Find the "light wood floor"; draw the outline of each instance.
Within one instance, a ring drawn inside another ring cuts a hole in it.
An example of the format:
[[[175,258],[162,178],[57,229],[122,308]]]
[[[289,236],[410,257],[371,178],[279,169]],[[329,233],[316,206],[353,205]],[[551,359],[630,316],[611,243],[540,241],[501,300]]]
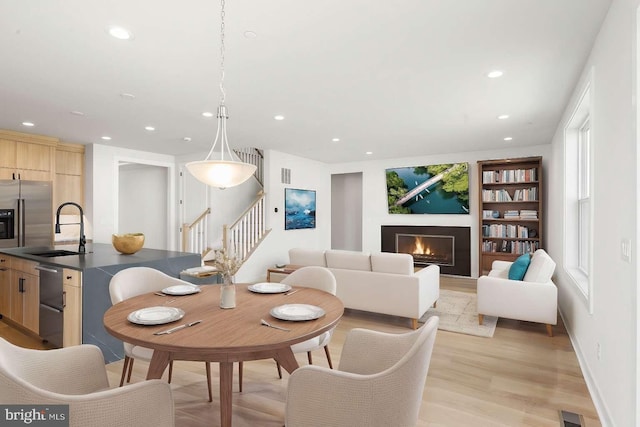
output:
[[[547,337],[544,325],[500,319],[493,339],[442,331],[438,333],[424,393],[418,426],[475,426],[507,426],[560,427],[558,411],[562,409],[582,414],[587,427],[601,426],[564,326],[560,324],[554,328],[555,337]],[[273,360],[245,362],[244,389],[242,393],[237,392],[237,374],[233,404],[233,426],[238,427],[282,427],[287,374],[279,380]],[[208,403],[204,362],[175,362],[172,382],[176,407],[176,426],[182,427],[219,425],[219,414],[216,365],[212,364],[214,403]],[[403,319],[348,310],[334,333],[330,347],[334,365],[337,366],[346,333],[352,328],[360,327],[399,333],[408,332],[409,322]],[[0,335],[17,344],[38,349],[41,345],[0,322]],[[474,280],[443,276],[441,288],[475,292]],[[122,366],[121,361],[107,365],[110,382],[114,387],[118,384]],[[136,362],[132,382],[142,381],[146,374],[147,363]],[[323,351],[314,353],[314,364],[328,366]],[[301,365],[306,364],[306,355],[297,355]]]

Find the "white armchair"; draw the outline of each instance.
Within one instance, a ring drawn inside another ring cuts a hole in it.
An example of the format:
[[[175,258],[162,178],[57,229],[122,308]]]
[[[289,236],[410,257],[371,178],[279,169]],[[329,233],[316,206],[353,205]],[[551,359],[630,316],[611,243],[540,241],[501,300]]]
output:
[[[482,324],[484,315],[541,323],[546,324],[548,336],[553,336],[553,330],[552,326],[557,324],[557,287],[551,280],[556,264],[543,249],[538,249],[531,258],[530,264],[522,281],[508,279],[508,273],[512,263],[504,261],[494,261],[489,275],[480,277],[477,282],[477,308],[479,315],[479,323]]]
[[[35,350],[18,347],[0,338],[0,401],[4,404],[32,404],[36,405],[57,404],[69,404],[69,426],[74,427],[127,427],[131,426],[144,427],[175,426],[174,404],[170,385],[160,380],[151,380],[110,390],[103,355],[98,347],[91,345],[84,345],[52,350]]]
[[[285,414],[286,427],[336,427],[340,426],[363,427],[414,426],[417,422],[427,375],[436,335],[439,318],[435,316],[429,319],[425,325],[417,330],[404,334],[392,334],[362,329],[352,329],[345,340],[338,371],[308,364],[294,371],[289,378]]]

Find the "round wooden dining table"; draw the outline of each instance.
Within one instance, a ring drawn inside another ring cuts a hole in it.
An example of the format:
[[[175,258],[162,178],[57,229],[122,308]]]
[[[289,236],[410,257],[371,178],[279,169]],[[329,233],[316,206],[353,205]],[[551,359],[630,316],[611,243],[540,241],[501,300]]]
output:
[[[273,358],[290,373],[299,367],[290,345],[313,338],[336,326],[344,312],[344,306],[336,296],[316,289],[295,287],[296,292],[289,295],[282,293],[255,293],[248,290],[248,284],[236,284],[236,307],[232,309],[219,308],[220,296],[220,286],[213,285],[201,286],[201,292],[180,296],[161,296],[154,293],[145,294],[125,300],[109,308],[103,318],[104,325],[109,334],[125,342],[155,350],[148,368],[147,379],[160,378],[171,360],[178,360],[219,362],[220,374],[220,412],[221,426],[228,427],[232,426],[232,387],[234,362]],[[130,313],[143,308],[165,305],[182,309],[186,313],[180,320],[169,324],[153,325],[138,325],[127,320]],[[270,315],[271,309],[286,304],[308,304],[322,308],[326,314],[314,320],[300,321],[279,320]],[[155,335],[153,333],[197,321],[202,322],[166,335]],[[273,325],[289,329],[285,331],[261,325],[262,318]]]

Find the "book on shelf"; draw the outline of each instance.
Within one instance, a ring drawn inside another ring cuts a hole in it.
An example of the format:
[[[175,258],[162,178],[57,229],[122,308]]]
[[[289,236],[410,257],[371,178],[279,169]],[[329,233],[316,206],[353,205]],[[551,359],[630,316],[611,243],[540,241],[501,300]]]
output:
[[[520,219],[538,219],[538,214],[536,210],[521,210],[520,213]]]
[[[496,219],[500,217],[500,212],[496,210],[483,210],[483,219]]]
[[[537,181],[537,168],[530,168],[528,169],[509,169],[496,171],[494,170],[487,170],[482,172],[482,179],[484,184],[501,183],[510,183],[533,182]]]

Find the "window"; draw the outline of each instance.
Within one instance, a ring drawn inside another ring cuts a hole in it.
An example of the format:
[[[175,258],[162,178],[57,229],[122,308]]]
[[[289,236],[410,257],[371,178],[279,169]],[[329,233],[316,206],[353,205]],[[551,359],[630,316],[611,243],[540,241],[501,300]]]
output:
[[[578,236],[578,267],[587,277],[589,274],[590,233],[589,221],[590,199],[590,126],[588,117],[584,124],[580,127],[578,137]]]
[[[590,86],[588,82],[577,104],[570,120],[565,128],[565,172],[564,189],[565,193],[564,242],[564,268],[572,279],[580,293],[585,297],[589,312],[593,312],[592,287],[590,277],[592,246],[591,201],[590,203],[592,175],[591,170],[592,129],[593,119],[591,112],[590,95]]]

